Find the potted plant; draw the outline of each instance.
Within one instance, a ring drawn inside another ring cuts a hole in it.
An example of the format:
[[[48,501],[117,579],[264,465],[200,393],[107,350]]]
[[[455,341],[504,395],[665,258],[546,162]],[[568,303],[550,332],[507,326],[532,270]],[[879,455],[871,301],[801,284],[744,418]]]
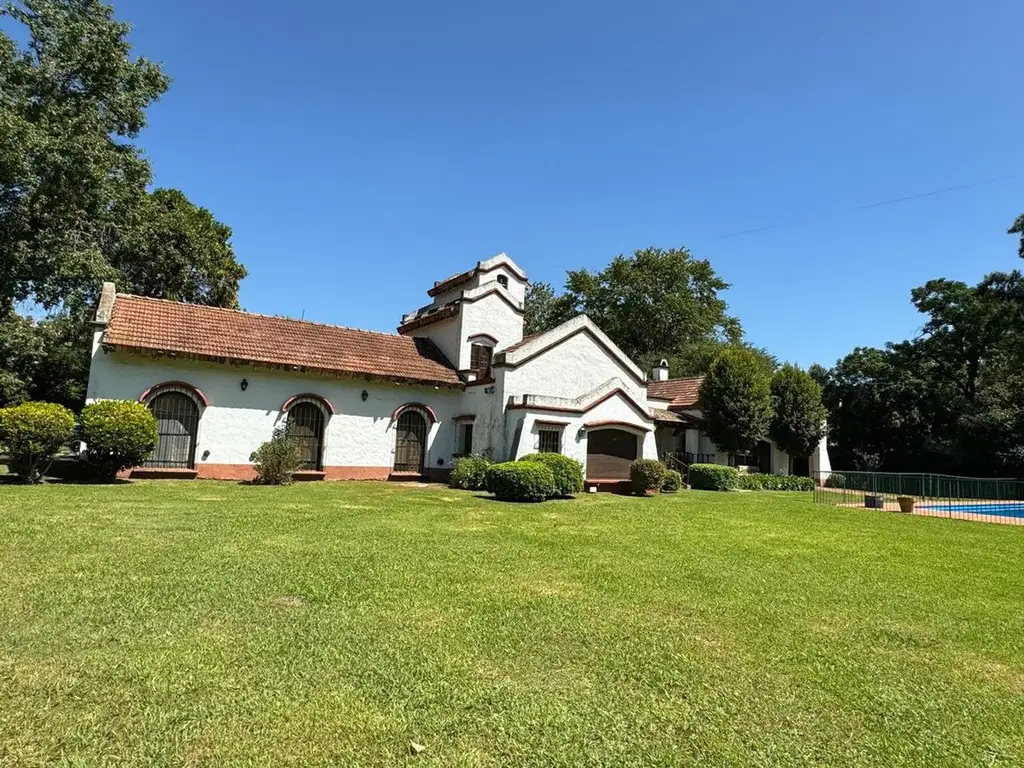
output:
[[[911,514],[913,511],[916,500],[915,497],[901,495],[896,498],[902,513]]]

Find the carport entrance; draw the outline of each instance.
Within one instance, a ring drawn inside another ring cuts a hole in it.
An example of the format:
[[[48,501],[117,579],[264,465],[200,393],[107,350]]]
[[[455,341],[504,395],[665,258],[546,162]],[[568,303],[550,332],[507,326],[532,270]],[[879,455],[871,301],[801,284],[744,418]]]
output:
[[[638,447],[639,439],[636,434],[620,429],[607,428],[587,432],[587,463],[586,474],[588,479],[617,480],[628,480],[630,476],[630,464],[638,458]]]

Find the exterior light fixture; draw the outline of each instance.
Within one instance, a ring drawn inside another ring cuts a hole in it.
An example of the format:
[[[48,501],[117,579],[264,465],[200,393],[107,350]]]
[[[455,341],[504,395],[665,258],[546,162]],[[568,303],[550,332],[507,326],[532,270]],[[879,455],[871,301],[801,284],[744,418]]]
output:
[[[361,398],[364,402],[368,399],[369,395],[368,391],[364,389],[361,394]]]
[[[240,384],[240,387],[242,391],[246,391],[249,385],[248,379],[244,378],[243,378]]]

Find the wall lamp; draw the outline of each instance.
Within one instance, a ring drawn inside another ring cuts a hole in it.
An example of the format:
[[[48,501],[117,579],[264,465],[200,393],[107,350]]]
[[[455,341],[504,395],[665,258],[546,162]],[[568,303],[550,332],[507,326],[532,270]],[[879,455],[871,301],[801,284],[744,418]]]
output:
[[[240,387],[243,392],[247,390],[249,383],[247,379],[243,378],[240,383]]]
[[[361,398],[364,402],[368,400],[369,395],[368,391],[364,389],[361,393]]]

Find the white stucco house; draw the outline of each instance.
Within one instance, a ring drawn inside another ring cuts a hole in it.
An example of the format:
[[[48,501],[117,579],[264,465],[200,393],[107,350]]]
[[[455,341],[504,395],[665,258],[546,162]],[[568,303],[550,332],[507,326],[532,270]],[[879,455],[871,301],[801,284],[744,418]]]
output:
[[[730,460],[703,436],[697,398],[700,379],[670,379],[666,367],[655,368],[651,379],[586,316],[579,316],[550,331],[523,337],[523,310],[527,279],[522,269],[503,253],[433,285],[427,292],[432,302],[404,316],[394,335],[121,294],[105,283],[96,314],[87,400],[134,399],[149,405],[158,419],[161,440],[152,457],[132,475],[246,479],[253,477],[251,454],[282,423],[302,442],[305,479],[444,478],[459,455],[476,453],[508,461],[536,451],[557,451],[581,460],[589,482],[608,487],[628,478],[629,463],[639,457],[726,463]],[[791,458],[766,442],[747,461],[766,471],[805,473],[830,470],[824,444],[812,456]]]

